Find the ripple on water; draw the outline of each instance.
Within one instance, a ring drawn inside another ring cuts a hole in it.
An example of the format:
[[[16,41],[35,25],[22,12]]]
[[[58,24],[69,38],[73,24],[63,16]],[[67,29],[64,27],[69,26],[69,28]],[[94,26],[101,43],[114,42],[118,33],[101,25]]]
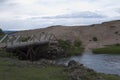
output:
[[[75,56],[68,58],[66,58],[58,60],[59,65],[60,64],[64,64],[67,65],[70,60],[74,60],[83,64],[85,64],[83,65],[94,70],[98,72],[100,72],[110,74],[116,74],[120,75],[120,55],[115,55],[101,54],[84,54],[81,56]]]

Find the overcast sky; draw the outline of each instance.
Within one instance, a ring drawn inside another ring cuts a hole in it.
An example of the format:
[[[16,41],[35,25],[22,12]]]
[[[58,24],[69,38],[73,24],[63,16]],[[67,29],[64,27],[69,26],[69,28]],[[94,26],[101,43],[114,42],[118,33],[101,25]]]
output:
[[[21,30],[30,29],[41,28],[53,25],[87,25],[91,24],[100,23],[105,21],[116,20],[120,19],[120,0],[0,0],[0,28],[2,28],[4,30]]]

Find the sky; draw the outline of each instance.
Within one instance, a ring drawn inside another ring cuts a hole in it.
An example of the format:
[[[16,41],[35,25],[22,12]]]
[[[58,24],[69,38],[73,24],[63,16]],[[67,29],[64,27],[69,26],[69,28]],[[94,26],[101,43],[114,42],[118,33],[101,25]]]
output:
[[[105,21],[118,20],[120,19],[120,0],[0,0],[0,28],[2,28],[4,30],[24,30],[31,29],[42,28],[54,25],[64,25],[68,26],[77,25],[88,25],[100,23]]]

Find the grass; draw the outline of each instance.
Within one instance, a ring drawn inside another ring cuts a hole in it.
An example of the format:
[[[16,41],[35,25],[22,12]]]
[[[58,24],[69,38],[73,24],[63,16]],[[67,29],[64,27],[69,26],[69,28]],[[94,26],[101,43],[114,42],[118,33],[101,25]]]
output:
[[[67,56],[71,56],[78,55],[82,54],[83,50],[84,52],[84,47],[83,49],[82,44],[80,40],[76,40],[73,42],[72,42],[69,40],[58,40],[59,42],[59,46],[63,48],[65,51],[65,55]]]
[[[24,61],[19,61],[15,63],[15,62],[8,59],[9,60],[1,58],[0,59],[0,80],[68,80],[67,73],[63,72],[64,68],[65,69],[64,67],[50,66],[43,67],[35,66],[25,66],[25,64],[28,64]]]
[[[99,48],[91,50],[94,52],[92,53],[100,54],[104,54],[102,53],[109,54],[120,54],[120,46],[114,45],[112,46],[108,46],[104,48]]]
[[[46,66],[42,66],[42,67],[38,65],[32,64],[33,63],[28,64],[28,61],[20,61],[16,59],[8,58],[4,58],[0,57],[0,80],[68,80],[70,79],[68,75],[71,73],[67,72],[68,69],[66,67],[58,66],[50,65]],[[120,76],[109,75],[100,73],[92,72],[87,72],[89,73],[85,73],[87,74],[80,77],[83,80],[96,80],[96,76],[99,76],[103,78],[102,80],[119,80],[120,78]],[[82,68],[79,69],[83,70]]]
[[[104,77],[105,80],[120,80],[120,76],[111,75],[103,74],[99,74]]]
[[[84,50],[84,48],[80,47],[75,47],[67,49],[65,53],[66,53],[67,56],[71,56],[78,55],[82,54],[82,53]]]
[[[1,50],[0,51],[0,57],[9,57],[13,58],[14,57],[12,53],[8,52],[4,49],[3,49]]]

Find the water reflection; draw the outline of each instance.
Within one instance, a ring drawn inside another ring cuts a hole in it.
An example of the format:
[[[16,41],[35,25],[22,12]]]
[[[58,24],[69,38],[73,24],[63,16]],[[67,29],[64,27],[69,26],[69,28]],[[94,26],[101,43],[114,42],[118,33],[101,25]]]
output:
[[[66,58],[58,60],[59,65],[60,64],[64,64],[67,65],[67,64],[70,60],[74,60],[80,62],[80,63],[85,64],[83,65],[89,68],[93,69],[98,72],[106,73],[111,74],[116,74],[120,75],[120,55],[115,55],[101,54],[85,54],[81,56],[76,56],[68,58]]]

